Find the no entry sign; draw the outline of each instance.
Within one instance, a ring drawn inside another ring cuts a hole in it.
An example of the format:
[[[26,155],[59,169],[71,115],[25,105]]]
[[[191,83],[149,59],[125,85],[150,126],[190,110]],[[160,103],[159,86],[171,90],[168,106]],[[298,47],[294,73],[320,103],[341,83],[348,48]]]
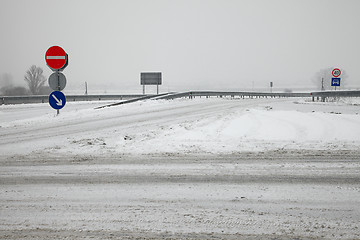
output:
[[[66,53],[61,47],[57,46],[51,46],[47,51],[45,55],[45,59],[47,64],[51,69],[56,70],[62,69],[65,65],[66,68],[66,64],[68,60],[68,57]]]

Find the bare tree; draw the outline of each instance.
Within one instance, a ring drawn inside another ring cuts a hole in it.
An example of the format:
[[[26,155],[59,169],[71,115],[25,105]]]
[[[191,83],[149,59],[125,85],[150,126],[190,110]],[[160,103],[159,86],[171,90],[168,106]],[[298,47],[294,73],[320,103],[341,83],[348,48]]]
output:
[[[328,67],[330,68],[326,68],[322,69],[315,74],[312,80],[316,86],[319,90],[332,90],[334,87],[331,86],[331,81],[333,77],[332,74],[332,70],[335,68],[333,67]],[[341,69],[341,77],[340,75],[341,81],[341,87],[342,89],[346,86],[347,82],[348,75],[344,69]]]
[[[43,71],[42,68],[32,65],[28,71],[27,71],[24,79],[27,83],[30,91],[33,95],[37,95],[40,94],[40,90],[41,90],[45,83],[46,79],[43,75]]]

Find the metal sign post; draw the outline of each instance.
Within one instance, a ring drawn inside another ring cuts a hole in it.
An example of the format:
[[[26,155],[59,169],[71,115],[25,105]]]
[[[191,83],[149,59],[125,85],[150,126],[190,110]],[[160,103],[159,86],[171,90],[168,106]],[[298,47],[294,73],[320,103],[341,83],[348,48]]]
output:
[[[60,79],[59,70],[56,71],[57,79],[57,90],[60,91]],[[57,110],[57,114],[58,116],[60,111],[58,108]]]
[[[57,46],[52,46],[46,51],[45,58],[46,63],[49,67],[54,73],[50,75],[48,81],[50,88],[54,90],[49,96],[49,103],[51,107],[57,110],[57,115],[59,115],[59,110],[65,106],[66,102],[66,96],[60,91],[65,88],[66,84],[66,79],[64,75],[60,72],[66,68],[68,64],[68,55],[61,47]]]

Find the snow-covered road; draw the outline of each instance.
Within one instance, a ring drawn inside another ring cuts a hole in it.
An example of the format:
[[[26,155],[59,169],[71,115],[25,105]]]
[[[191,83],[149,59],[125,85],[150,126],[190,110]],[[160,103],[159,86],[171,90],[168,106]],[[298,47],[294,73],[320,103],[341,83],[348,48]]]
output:
[[[8,166],[0,168],[0,239],[66,239],[102,239],[106,238],[125,239],[270,239],[356,239],[360,238],[359,223],[360,209],[359,162],[351,159],[324,159],[313,157],[304,157],[300,159],[262,159],[254,155],[245,158],[233,157],[220,158],[198,157],[169,157],[160,159],[142,158],[132,159],[118,159],[116,164],[103,164],[104,157],[74,164],[54,165],[48,163],[44,166],[41,160],[29,166]]]
[[[47,104],[0,106],[0,239],[229,239],[360,239],[360,203],[360,108],[357,102],[314,103],[298,99],[212,99],[181,99],[170,101],[146,101],[116,107],[94,110],[105,103],[96,102],[69,103],[58,117]]]

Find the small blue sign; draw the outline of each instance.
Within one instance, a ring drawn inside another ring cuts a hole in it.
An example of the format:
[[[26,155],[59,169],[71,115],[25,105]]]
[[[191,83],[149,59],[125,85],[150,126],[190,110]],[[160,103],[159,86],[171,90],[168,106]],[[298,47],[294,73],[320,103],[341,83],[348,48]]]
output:
[[[331,86],[340,86],[340,82],[341,78],[332,78]]]
[[[58,91],[53,91],[49,96],[49,103],[52,108],[56,109],[60,109],[64,107],[66,103],[66,98],[64,94],[62,92]]]

